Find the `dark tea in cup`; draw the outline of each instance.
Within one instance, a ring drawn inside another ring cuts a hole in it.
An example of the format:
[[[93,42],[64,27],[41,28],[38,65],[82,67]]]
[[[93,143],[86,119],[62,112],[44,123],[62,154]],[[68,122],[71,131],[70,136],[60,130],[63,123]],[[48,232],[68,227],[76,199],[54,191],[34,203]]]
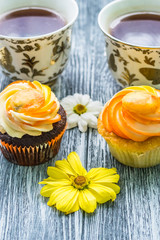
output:
[[[134,45],[149,46],[160,46],[160,15],[159,13],[147,12],[137,12],[133,13],[127,14],[117,18],[113,21],[111,22],[110,27],[110,34],[114,37],[124,42],[126,42]]]
[[[52,10],[45,8],[34,7],[30,8],[27,8],[19,9],[0,15],[0,35],[12,37],[28,37],[37,36],[53,32],[65,26],[67,23],[63,16]]]

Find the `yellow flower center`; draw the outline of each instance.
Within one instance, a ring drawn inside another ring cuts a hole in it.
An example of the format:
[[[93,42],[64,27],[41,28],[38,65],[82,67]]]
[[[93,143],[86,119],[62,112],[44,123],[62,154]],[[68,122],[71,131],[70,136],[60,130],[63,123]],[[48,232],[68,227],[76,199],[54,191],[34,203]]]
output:
[[[79,176],[75,178],[74,181],[77,185],[82,185],[86,182],[86,178],[83,176]]]
[[[73,109],[73,110],[76,114],[80,115],[86,112],[87,110],[86,106],[85,106],[81,104],[77,104]]]
[[[88,179],[86,177],[82,176],[77,176],[76,178],[72,178],[72,184],[75,188],[80,189],[84,189],[88,184]]]

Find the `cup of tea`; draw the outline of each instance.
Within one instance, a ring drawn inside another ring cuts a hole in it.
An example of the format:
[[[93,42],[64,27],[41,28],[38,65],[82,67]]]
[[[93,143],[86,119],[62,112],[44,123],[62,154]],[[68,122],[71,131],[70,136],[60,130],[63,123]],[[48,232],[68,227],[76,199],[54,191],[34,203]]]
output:
[[[105,36],[108,64],[111,71],[118,84],[119,84],[123,87],[134,85],[148,85],[153,86],[160,89],[160,0],[140,0],[142,1],[136,0],[132,1],[126,0],[117,0],[119,1],[114,1],[105,6],[100,12],[98,18],[99,27],[103,32]]]
[[[66,65],[69,55],[71,43],[71,39],[72,27],[78,15],[78,7],[76,1],[72,0],[20,0],[22,1],[16,0],[12,1],[6,0],[1,2],[0,13],[0,64],[2,68],[2,72],[13,81],[21,79],[26,79],[32,81],[38,79],[41,83],[45,83],[51,85],[63,71]]]

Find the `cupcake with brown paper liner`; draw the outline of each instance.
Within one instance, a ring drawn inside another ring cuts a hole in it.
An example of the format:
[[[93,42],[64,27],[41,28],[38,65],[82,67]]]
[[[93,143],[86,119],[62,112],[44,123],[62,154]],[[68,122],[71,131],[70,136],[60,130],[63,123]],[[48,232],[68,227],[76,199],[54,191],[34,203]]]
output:
[[[124,89],[113,96],[113,98],[106,103],[99,117],[98,122],[98,131],[104,138],[107,142],[109,146],[111,152],[114,157],[120,162],[126,165],[134,167],[142,168],[154,166],[160,163],[160,90],[158,90],[149,86],[132,86]]]
[[[66,128],[66,114],[63,108],[59,103],[55,95],[48,86],[42,84],[37,81],[29,82],[31,81],[16,81],[7,86],[0,94],[0,139],[1,141],[0,148],[5,158],[9,161],[13,163],[26,166],[37,165],[46,162],[58,153],[62,137]]]

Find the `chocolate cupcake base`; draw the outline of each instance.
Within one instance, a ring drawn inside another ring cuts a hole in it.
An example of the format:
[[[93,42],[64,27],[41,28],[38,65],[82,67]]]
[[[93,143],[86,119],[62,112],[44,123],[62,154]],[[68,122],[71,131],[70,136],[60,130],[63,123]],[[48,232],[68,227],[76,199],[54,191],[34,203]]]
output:
[[[17,138],[10,137],[7,133],[4,134],[0,133],[0,138],[1,140],[0,145],[0,149],[7,160],[15,164],[26,166],[29,166],[38,165],[46,162],[52,158],[55,157],[59,150],[61,141],[66,128],[66,114],[62,106],[60,106],[60,108],[58,112],[61,116],[61,120],[57,123],[53,123],[53,130],[52,130],[48,132],[43,132],[41,136],[35,136],[24,135],[21,139]]]
[[[61,141],[65,130],[57,137],[57,138],[52,140],[47,143],[45,143],[42,145],[31,147],[33,146],[27,147],[21,147],[13,146],[12,144],[10,145],[7,143],[1,141],[0,148],[5,158],[9,161],[15,164],[26,166],[29,166],[38,165],[46,162],[52,158],[58,153],[60,146]]]

